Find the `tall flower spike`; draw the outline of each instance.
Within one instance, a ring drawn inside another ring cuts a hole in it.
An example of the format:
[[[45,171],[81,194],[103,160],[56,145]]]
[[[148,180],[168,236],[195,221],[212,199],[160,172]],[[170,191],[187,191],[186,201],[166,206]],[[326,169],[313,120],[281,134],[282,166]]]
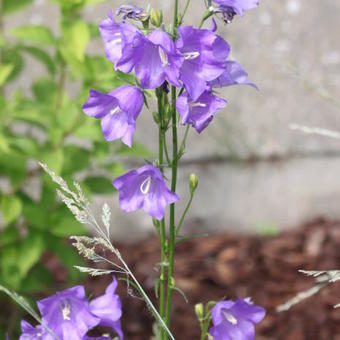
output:
[[[201,133],[209,124],[217,112],[225,107],[227,102],[224,100],[216,96],[214,96],[210,90],[207,90],[194,102],[186,92],[179,96],[176,103],[177,110],[180,115],[182,124],[191,124],[195,128],[198,133]]]
[[[214,340],[229,340],[233,339],[242,340],[254,340],[255,332],[254,324],[261,322],[265,315],[265,311],[262,307],[255,305],[248,299],[238,299],[235,301],[229,300],[218,302],[213,308],[211,313],[212,317],[213,327],[210,328],[209,332]]]
[[[184,56],[184,61],[180,71],[180,78],[184,84],[187,91],[193,100],[197,100],[207,87],[207,82],[214,80],[222,74],[225,70],[225,64],[229,54],[230,48],[227,42],[210,30],[193,28],[192,26],[183,26],[178,28],[179,38],[176,43],[177,48]]]
[[[101,125],[104,136],[107,141],[111,141],[121,139],[123,143],[131,147],[133,134],[136,128],[136,121],[142,109],[144,102],[142,92],[137,87],[130,85],[126,85],[118,88],[107,94],[102,93],[94,90],[90,90],[90,96],[83,106],[83,110],[87,115],[101,120]]]
[[[259,0],[214,0],[212,1],[219,5],[216,11],[222,13],[223,19],[226,23],[230,23],[233,19],[235,15],[238,15],[243,16],[244,12],[250,9],[257,7],[259,4]]]
[[[116,63],[116,68],[122,71],[129,69],[130,71],[135,67],[135,72],[140,81],[142,87],[154,89],[162,85],[166,80],[173,85],[179,87],[181,86],[179,79],[179,71],[184,59],[178,52],[169,34],[159,29],[157,29],[145,36],[137,34],[132,44],[124,44],[122,58]]]
[[[114,187],[119,191],[120,202],[120,206],[123,211],[128,212],[135,211],[143,208],[150,216],[159,220],[163,219],[166,205],[173,203],[179,200],[178,196],[169,190],[164,181],[161,171],[156,167],[152,165],[146,165],[136,170],[133,170],[120,177],[116,178],[113,182]]]
[[[119,296],[115,292],[117,285],[117,281],[115,277],[113,277],[113,281],[106,289],[105,294],[93,300],[90,304],[90,310],[92,314],[100,318],[99,326],[111,327],[119,336],[121,340],[123,340],[123,335],[120,321],[122,312],[121,302]]]
[[[82,286],[75,286],[75,287],[68,289],[39,301],[38,302],[38,307],[41,313],[43,322],[61,339],[82,340],[86,333],[92,328],[98,325],[100,321],[100,319],[90,313],[88,303],[86,299],[84,287]]]
[[[258,88],[255,83],[251,82],[248,78],[248,74],[238,62],[234,61],[227,61],[226,65],[226,69],[224,73],[216,79],[209,83],[211,87],[218,88],[225,87],[235,85],[248,85],[253,87],[258,90]]]

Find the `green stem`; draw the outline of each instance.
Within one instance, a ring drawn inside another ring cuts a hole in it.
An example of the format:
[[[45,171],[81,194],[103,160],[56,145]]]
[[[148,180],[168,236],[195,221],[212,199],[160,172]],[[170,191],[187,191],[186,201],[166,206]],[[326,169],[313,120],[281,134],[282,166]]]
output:
[[[170,159],[167,146],[165,132],[163,132],[163,141],[165,154],[168,165],[169,166],[171,166],[171,162],[172,163]]]
[[[186,143],[186,142],[188,135],[190,127],[190,125],[187,125],[186,128],[184,136],[179,149],[178,159],[180,159],[183,155],[185,151]]]
[[[3,0],[0,0],[0,34],[2,39],[3,37],[3,33],[4,29],[3,24]],[[3,61],[3,51],[1,46],[0,48],[0,66],[2,65]],[[4,95],[4,86],[3,84],[0,88],[0,94]]]
[[[214,13],[209,10],[207,10],[204,15],[200,23],[199,28],[202,28],[203,25],[206,20],[213,15],[213,14]]]
[[[181,25],[183,22],[183,20],[185,16],[187,11],[190,4],[190,1],[192,0],[187,0],[184,10],[181,16],[180,23]]]
[[[160,315],[164,320],[165,316],[165,299],[166,277],[166,268],[163,264],[167,261],[166,254],[166,241],[165,222],[164,217],[160,223],[160,230],[159,235],[160,233],[161,255],[161,267],[160,280],[159,284],[160,290],[159,307]],[[159,164],[163,165],[163,151],[164,145],[163,147],[164,135],[164,119],[162,103],[162,99],[163,95],[161,90],[156,90],[156,93],[158,101],[159,126]],[[164,340],[165,332],[163,328],[161,332],[162,339]],[[160,169],[163,175],[164,170],[161,165]]]
[[[191,194],[190,192],[190,198],[181,217],[180,221],[176,229],[176,236],[178,236],[182,225],[186,216],[187,213],[191,205],[194,195],[194,190]]]
[[[169,248],[169,253],[168,276],[167,278],[168,282],[167,289],[166,324],[169,329],[170,328],[171,312],[172,296],[174,285],[174,281],[173,277],[174,269],[175,241],[175,234],[176,230],[175,221],[175,203],[170,205]],[[178,157],[177,134],[177,122],[176,99],[176,87],[172,86],[171,89],[171,97],[172,119],[172,133],[173,149],[172,158],[173,156],[172,165],[172,173],[171,188],[172,192],[176,192],[177,176]],[[178,0],[174,0],[174,7],[173,30],[173,36],[176,37],[176,34],[178,22]]]
[[[64,63],[62,63],[60,67],[60,71],[57,88],[56,99],[55,107],[56,111],[59,111],[62,105],[64,88],[65,87],[66,75],[66,67]]]

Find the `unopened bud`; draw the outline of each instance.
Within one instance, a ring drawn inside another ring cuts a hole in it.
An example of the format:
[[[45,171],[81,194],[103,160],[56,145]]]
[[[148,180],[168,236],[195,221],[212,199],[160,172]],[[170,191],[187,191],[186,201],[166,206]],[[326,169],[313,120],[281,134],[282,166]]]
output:
[[[204,316],[204,308],[202,303],[198,303],[200,304],[196,304],[195,307],[195,313],[197,317],[200,321],[201,318],[202,320]]]
[[[189,184],[190,192],[193,193],[196,189],[198,185],[198,178],[196,174],[191,174],[189,178]]]
[[[153,118],[156,124],[159,124],[160,120],[159,119],[159,113],[158,112],[154,112],[152,113],[153,117]]]
[[[156,27],[160,27],[163,21],[163,15],[161,10],[159,10],[151,9],[150,14],[150,20],[153,26],[154,25]]]

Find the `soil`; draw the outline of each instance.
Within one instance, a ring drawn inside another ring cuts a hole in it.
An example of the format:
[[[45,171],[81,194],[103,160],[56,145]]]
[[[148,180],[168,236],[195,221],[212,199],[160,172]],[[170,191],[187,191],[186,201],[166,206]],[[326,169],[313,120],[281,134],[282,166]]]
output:
[[[266,308],[267,314],[265,318],[256,328],[256,339],[314,340],[340,340],[340,309],[334,309],[334,305],[340,302],[340,286],[337,282],[327,286],[315,295],[301,302],[285,312],[276,313],[276,307],[290,299],[300,292],[313,287],[315,280],[298,273],[298,269],[313,270],[330,270],[340,268],[340,223],[319,220],[292,231],[288,231],[274,237],[246,236],[222,234],[200,238],[179,244],[176,249],[175,272],[175,283],[186,295],[188,304],[179,292],[174,293],[172,328],[176,340],[200,339],[199,325],[194,313],[194,305],[199,302],[217,301],[224,298],[233,299],[240,297],[252,297],[254,302]],[[134,273],[147,291],[150,297],[154,300],[154,291],[153,282],[160,275],[157,265],[160,256],[158,239],[152,238],[133,244],[120,244],[118,248]],[[130,291],[128,292],[124,283],[120,283],[119,291],[123,304],[123,326],[126,340],[139,340],[150,339],[152,332],[152,318],[144,303]],[[102,293],[110,278],[101,277],[87,280],[87,289],[96,295]]]

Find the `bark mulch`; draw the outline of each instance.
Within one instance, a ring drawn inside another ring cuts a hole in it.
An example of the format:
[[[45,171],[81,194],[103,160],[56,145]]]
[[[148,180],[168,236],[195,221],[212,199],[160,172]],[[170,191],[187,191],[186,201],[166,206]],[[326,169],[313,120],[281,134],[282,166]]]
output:
[[[313,270],[323,270],[340,269],[340,223],[319,220],[293,231],[287,231],[275,237],[247,236],[221,234],[188,241],[177,246],[176,252],[175,279],[176,284],[185,294],[189,301],[187,304],[180,293],[174,292],[172,329],[177,340],[195,340],[200,338],[199,326],[193,310],[195,303],[225,298],[252,297],[255,303],[267,308],[267,317],[256,327],[256,339],[314,340],[340,340],[340,309],[333,309],[334,305],[340,302],[340,285],[335,283],[324,288],[316,295],[291,308],[289,311],[277,314],[276,307],[291,298],[296,294],[313,286],[314,280],[296,272],[300,269]],[[120,244],[119,249],[132,270],[154,300],[153,282],[159,276],[159,247],[157,238],[152,238],[130,245]],[[123,325],[126,340],[139,340],[150,339],[152,332],[152,318],[144,303],[127,290],[125,284],[121,282],[119,290],[123,303]],[[92,291],[96,295],[102,293],[110,278],[87,279],[88,291]]]

